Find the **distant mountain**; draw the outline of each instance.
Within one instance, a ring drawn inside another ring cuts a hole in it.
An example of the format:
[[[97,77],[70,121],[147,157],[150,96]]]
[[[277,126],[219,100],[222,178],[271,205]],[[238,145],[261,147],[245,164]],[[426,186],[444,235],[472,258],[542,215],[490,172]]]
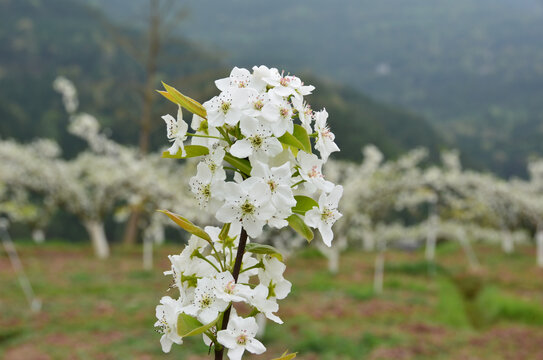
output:
[[[67,117],[62,108],[60,96],[52,90],[52,81],[61,73],[74,81],[80,93],[82,110],[95,114],[112,131],[113,137],[122,142],[135,144],[139,128],[138,121],[141,110],[139,88],[143,75],[142,66],[130,51],[146,49],[144,34],[140,28],[125,28],[114,25],[97,10],[72,0],[0,0],[0,120],[0,136],[26,140],[36,137],[51,137],[59,140],[68,157],[82,147],[79,141],[66,132]],[[315,108],[326,107],[330,114],[332,128],[342,149],[339,157],[360,160],[362,146],[369,143],[377,145],[390,157],[417,146],[427,147],[436,156],[444,141],[425,120],[413,114],[374,101],[351,88],[341,86],[308,74],[303,79],[317,86],[317,92],[307,99]],[[164,53],[159,62],[160,79],[170,83],[199,100],[204,101],[217,93],[212,80],[228,75],[228,69],[216,54],[181,38],[174,38],[163,44]],[[156,118],[152,144],[156,147],[166,145],[165,130],[159,115],[174,111],[172,104],[160,98],[154,111]]]
[[[533,154],[543,155],[543,99],[543,0],[381,0],[321,0],[301,1],[279,0],[186,0],[178,3],[187,8],[188,13],[179,30],[190,39],[224,51],[229,64],[246,65],[257,63],[266,63],[297,72],[310,69],[320,76],[345,83],[382,101],[405,107],[423,115],[440,129],[442,134],[462,147],[463,152],[475,162],[505,174],[518,173],[527,157]],[[111,17],[134,25],[140,23],[133,20],[144,12],[149,0],[78,0],[104,7]]]

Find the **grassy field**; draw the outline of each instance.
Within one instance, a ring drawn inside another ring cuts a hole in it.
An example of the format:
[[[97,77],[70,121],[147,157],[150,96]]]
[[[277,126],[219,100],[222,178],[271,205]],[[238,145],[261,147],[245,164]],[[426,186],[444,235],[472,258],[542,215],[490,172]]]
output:
[[[430,272],[421,252],[387,252],[383,295],[375,295],[372,290],[373,254],[352,251],[343,255],[339,275],[331,276],[326,270],[326,261],[314,250],[308,249],[289,259],[286,277],[293,283],[293,293],[280,303],[280,315],[285,321],[284,326],[269,322],[262,342],[269,348],[265,354],[250,359],[270,359],[287,349],[298,352],[298,358],[315,360],[348,359],[543,359],[543,270],[535,268],[533,247],[519,248],[512,256],[503,255],[498,246],[480,245],[475,248],[482,265],[479,269],[469,270],[463,254],[453,243],[438,247],[439,264]],[[168,268],[167,254],[179,252],[179,247],[169,245],[159,248],[155,255],[156,266],[154,271],[142,271],[140,249],[126,250],[115,248],[113,256],[106,261],[97,261],[91,255],[90,247],[55,243],[40,245],[24,243],[17,246],[35,291],[44,303],[42,313],[31,314],[5,253],[0,251],[0,358],[12,360],[27,359],[210,359],[200,338],[186,339],[185,344],[166,355],[160,351],[159,336],[153,329],[155,307],[161,296],[165,295],[170,280],[161,273]]]

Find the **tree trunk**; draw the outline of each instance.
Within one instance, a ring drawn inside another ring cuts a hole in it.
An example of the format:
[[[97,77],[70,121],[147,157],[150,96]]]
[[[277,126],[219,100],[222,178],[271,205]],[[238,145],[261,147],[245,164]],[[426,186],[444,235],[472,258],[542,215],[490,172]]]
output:
[[[40,244],[44,243],[45,239],[45,232],[41,229],[34,229],[32,232],[32,239],[33,239],[35,243]]]
[[[511,254],[513,252],[514,248],[514,241],[511,232],[507,229],[503,229],[502,243],[502,247],[503,251],[507,254]]]
[[[363,247],[365,251],[370,252],[374,250],[375,248],[375,241],[373,235],[371,231],[365,230],[363,233]]]
[[[123,237],[123,244],[131,246],[135,245],[137,241],[138,229],[140,218],[141,213],[138,210],[134,209],[131,213],[129,218],[125,226]]]
[[[378,252],[375,259],[374,282],[374,292],[377,294],[381,294],[383,291],[384,266],[385,260],[385,251],[386,245],[383,240],[378,243],[378,248],[379,246]]]
[[[156,95],[155,90],[158,57],[160,52],[160,0],[150,0],[149,7],[148,49],[145,70],[145,83],[142,90],[142,109],[140,123],[139,149],[142,154],[146,154],[149,150],[149,139],[151,130],[152,118],[152,111],[154,100]],[[137,242],[138,227],[138,223],[142,213],[134,209],[126,226],[123,237],[123,244],[128,245],[133,245]]]
[[[153,240],[152,238],[148,236],[144,236],[143,243],[143,268],[146,270],[151,270],[153,267]]]
[[[536,234],[536,242],[537,262],[537,266],[543,268],[543,230],[539,229]]]
[[[469,264],[470,268],[476,268],[480,265],[479,264],[478,260],[469,241],[466,237],[466,235],[465,231],[461,230],[459,230],[457,235],[458,239],[458,240],[468,259]]]
[[[425,253],[425,257],[428,262],[434,262],[435,256],[435,251],[437,239],[437,231],[438,223],[437,225],[438,220],[437,215],[433,214],[429,216],[429,220],[427,233]]]
[[[99,259],[103,259],[108,258],[110,253],[109,246],[106,236],[103,223],[99,221],[93,220],[84,220],[84,225],[88,233],[94,249],[96,255]]]

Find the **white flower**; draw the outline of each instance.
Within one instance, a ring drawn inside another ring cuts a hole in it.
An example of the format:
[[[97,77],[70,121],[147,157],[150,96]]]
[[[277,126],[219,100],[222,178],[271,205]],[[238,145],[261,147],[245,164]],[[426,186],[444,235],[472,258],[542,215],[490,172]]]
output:
[[[194,316],[203,324],[208,324],[215,320],[220,312],[224,312],[230,303],[219,298],[216,293],[216,288],[214,280],[208,277],[203,278],[198,279],[196,288],[194,294],[194,300],[192,304],[183,308],[183,312],[189,315]]]
[[[182,338],[177,334],[177,323],[180,306],[179,302],[165,295],[160,301],[161,305],[156,306],[156,314],[157,320],[154,326],[160,328],[157,331],[163,334],[160,340],[163,352],[168,353],[171,349],[172,343],[183,344]]]
[[[268,297],[269,291],[267,287],[259,283],[253,290],[249,299],[249,303],[256,308],[261,312],[269,319],[277,323],[282,324],[283,322],[280,318],[272,313],[278,311],[278,305],[274,298],[269,299]]]
[[[225,124],[234,125],[239,121],[242,115],[241,107],[246,103],[246,92],[242,91],[245,89],[235,89],[222,92],[217,96],[201,105],[206,109],[208,118],[208,126],[219,127]]]
[[[264,79],[280,77],[279,71],[275,68],[269,68],[263,65],[259,66],[255,66],[251,69],[253,69],[253,86],[256,90],[261,91],[265,91],[268,84]]]
[[[190,179],[189,183],[191,190],[195,195],[201,208],[209,208],[212,210],[216,209],[220,205],[219,200],[221,196],[216,196],[220,192],[221,188],[224,183],[223,179],[225,178],[224,170],[222,170],[222,174],[219,174],[218,178],[213,176],[212,170],[210,168],[205,162],[200,162],[197,167],[197,174]]]
[[[264,268],[259,269],[258,276],[262,285],[267,286],[269,292],[269,296],[275,297],[278,299],[284,299],[290,292],[292,284],[288,280],[284,279],[283,274],[286,268],[285,264],[284,264],[276,258],[267,255],[262,258]]]
[[[306,181],[306,183],[304,183],[305,187],[310,194],[314,193],[316,189],[326,192],[332,191],[334,184],[324,179],[322,172],[322,167],[323,161],[319,159],[316,155],[307,153],[303,151],[299,151],[297,158],[299,166],[299,172],[302,179]]]
[[[317,138],[316,142],[315,147],[319,151],[324,162],[326,162],[330,154],[339,150],[338,146],[334,143],[335,136],[330,130],[326,122],[328,117],[328,114],[324,108],[323,110],[314,114],[315,120],[315,130],[317,133]]]
[[[252,81],[252,76],[247,69],[234,67],[231,72],[229,77],[221,79],[215,81],[215,84],[219,90],[223,91],[227,91],[231,88],[245,88],[249,87]]]
[[[210,153],[204,157],[203,161],[208,167],[211,172],[214,179],[217,180],[225,180],[226,176],[222,163],[225,155],[225,151],[223,147],[218,146],[216,147],[211,147]]]
[[[194,113],[191,124],[191,127],[197,135],[207,136],[220,137],[221,135],[218,130],[214,127],[208,127],[208,121]],[[198,145],[207,147],[212,148],[216,144],[220,142],[220,140],[215,138],[199,137],[193,136],[191,140],[191,145]]]
[[[257,160],[252,162],[253,168],[252,166],[251,176],[262,178],[269,187],[271,195],[271,202],[277,210],[283,209],[290,215],[290,209],[297,204],[291,188],[291,166],[288,162],[278,167],[269,168],[266,164]]]
[[[171,270],[163,273],[166,275],[172,275],[174,278],[174,284],[182,291],[191,285],[182,279],[184,277],[192,277],[196,276],[200,277],[213,275],[216,272],[212,266],[206,261],[193,255],[197,252],[202,252],[208,244],[205,240],[192,235],[188,242],[188,244],[181,253],[180,255],[170,255],[169,258],[172,264]],[[215,259],[211,259],[210,261],[215,264]]]
[[[167,136],[170,141],[174,141],[172,145],[168,150],[171,155],[175,155],[180,148],[182,152],[182,156],[186,156],[186,155],[183,143],[187,136],[188,125],[183,119],[181,106],[178,106],[177,120],[170,115],[166,115],[162,116],[167,126]]]
[[[243,354],[245,350],[255,354],[260,354],[266,351],[266,349],[262,343],[254,338],[258,330],[258,326],[255,319],[252,317],[244,318],[236,316],[232,316],[230,319],[226,330],[222,330],[217,333],[217,341],[228,349],[228,356],[230,360],[241,360]]]
[[[267,121],[275,136],[280,137],[286,132],[293,133],[293,123],[292,119],[293,111],[291,106],[288,101],[284,98],[276,96],[271,96],[269,102],[265,104],[262,110],[262,117]]]
[[[227,302],[236,302],[247,301],[251,294],[251,288],[246,285],[236,283],[231,272],[227,271],[218,274],[215,276],[216,296],[221,299]]]
[[[339,201],[343,192],[343,187],[337,184],[329,195],[323,193],[319,198],[319,208],[315,207],[305,213],[305,222],[307,225],[318,229],[321,234],[323,241],[327,246],[331,246],[331,242],[333,238],[333,233],[331,229],[332,226],[342,215],[337,209]]]
[[[240,158],[245,158],[254,154],[259,158],[265,158],[272,157],[278,154],[282,151],[282,146],[278,139],[272,136],[272,132],[264,124],[253,118],[247,117],[243,117],[240,122],[240,129],[245,138],[236,141],[232,146],[230,150],[231,154]]]
[[[262,111],[264,107],[270,100],[268,93],[261,93],[253,89],[249,89],[247,92],[247,98],[245,106],[243,108],[243,113],[249,117],[258,118],[262,117]]]
[[[224,188],[225,194],[225,204],[216,212],[216,219],[224,223],[241,223],[246,230],[249,236],[256,237],[260,235],[263,227],[268,219],[273,215],[274,211],[273,205],[270,202],[270,191],[268,185],[261,180],[254,178],[250,178],[239,184],[231,182],[226,183]]]
[[[311,125],[313,118],[314,113],[310,105],[303,101],[303,99],[293,97],[292,102],[294,107],[297,111],[299,119],[307,133],[310,134],[313,132]]]

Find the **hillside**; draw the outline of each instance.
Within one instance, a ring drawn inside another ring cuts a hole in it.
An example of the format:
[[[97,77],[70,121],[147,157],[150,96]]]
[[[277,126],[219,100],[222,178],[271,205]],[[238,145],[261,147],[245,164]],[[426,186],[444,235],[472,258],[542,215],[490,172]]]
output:
[[[58,139],[69,157],[82,145],[65,131],[67,120],[61,105],[60,98],[52,89],[52,81],[59,73],[74,80],[80,92],[82,110],[96,114],[111,131],[114,138],[126,143],[136,143],[140,110],[139,85],[143,77],[142,67],[136,58],[127,51],[126,42],[140,45],[145,38],[139,29],[127,29],[112,25],[101,13],[77,2],[67,0],[29,1],[0,0],[0,20],[3,24],[0,33],[0,45],[3,55],[0,61],[0,136],[26,140],[36,137],[50,137]],[[419,117],[374,101],[352,89],[310,77],[305,80],[317,85],[317,92],[308,100],[317,108],[325,106],[331,114],[332,126],[338,137],[338,141],[343,150],[338,157],[360,160],[360,149],[364,144],[373,143],[382,148],[388,156],[393,156],[416,146],[427,146],[435,155],[443,141],[427,123]],[[190,42],[177,38],[162,45],[165,51],[159,63],[159,78],[173,84],[203,102],[216,93],[212,80],[228,75],[227,67],[212,52],[203,50]],[[173,110],[166,100],[157,99],[155,128],[153,132],[153,146],[157,147],[165,144],[164,129],[158,115]]]
[[[390,0],[384,1],[356,0],[295,2],[284,0],[270,2],[249,0],[226,1],[212,0],[202,1],[188,0],[183,2],[189,13],[179,30],[190,39],[200,41],[225,51],[229,64],[242,65],[265,62],[293,71],[312,69],[322,76],[350,85],[382,101],[404,107],[423,115],[475,162],[505,174],[518,173],[524,166],[524,159],[533,154],[543,155],[543,130],[540,125],[543,120],[543,69],[540,62],[543,57],[543,2],[539,0],[409,0]],[[146,6],[148,0],[78,0],[103,6],[113,18],[131,22]]]

